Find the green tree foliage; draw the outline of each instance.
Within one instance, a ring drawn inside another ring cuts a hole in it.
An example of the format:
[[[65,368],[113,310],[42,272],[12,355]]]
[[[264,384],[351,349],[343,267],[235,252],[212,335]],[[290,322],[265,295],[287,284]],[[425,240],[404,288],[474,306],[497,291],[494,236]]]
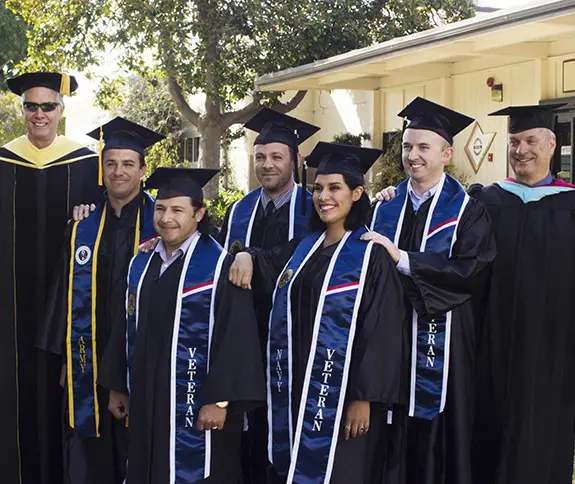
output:
[[[253,92],[254,79],[257,75],[303,64],[406,34],[427,29],[441,20],[452,21],[471,16],[474,8],[470,0],[171,0],[7,0],[7,4],[33,26],[29,39],[29,58],[24,67],[53,66],[84,70],[102,62],[102,52],[114,53],[123,67],[149,79],[164,78],[180,112],[201,134],[200,150],[203,167],[218,167],[222,139],[230,126],[245,122],[265,104],[284,112],[294,109],[306,95],[304,90],[286,102],[280,102],[280,93]],[[205,93],[205,101],[202,111],[193,109],[188,102],[188,94]]]
[[[23,135],[25,132],[23,120],[20,107],[20,97],[17,96],[11,93],[0,93],[0,147],[12,140]]]
[[[6,8],[4,0],[0,4],[0,91],[6,90],[5,80],[13,74],[13,69],[26,55],[27,50],[26,25],[19,17]]]
[[[210,216],[211,221],[219,230],[222,227],[226,212],[229,206],[236,201],[240,200],[244,195],[244,193],[238,190],[228,190],[221,186],[217,197],[206,201],[207,211]]]
[[[363,132],[357,135],[347,132],[338,134],[333,137],[333,142],[340,144],[346,144],[356,146],[362,146],[362,142],[371,140],[371,136],[368,132]]]
[[[137,75],[130,75],[127,80],[117,80],[117,85],[112,94],[109,90],[109,84],[105,83],[101,86],[97,97],[102,108],[110,111],[112,115],[123,117],[166,136],[166,139],[152,146],[148,151],[146,161],[149,176],[159,166],[171,167],[178,166],[183,162],[181,145],[183,140],[182,123],[182,117],[168,91],[166,83],[161,79],[151,82]]]

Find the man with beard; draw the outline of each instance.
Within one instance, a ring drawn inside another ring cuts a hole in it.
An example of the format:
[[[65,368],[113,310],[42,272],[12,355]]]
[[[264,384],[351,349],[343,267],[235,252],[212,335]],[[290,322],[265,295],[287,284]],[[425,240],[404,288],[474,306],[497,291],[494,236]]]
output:
[[[298,186],[298,169],[302,160],[297,147],[319,130],[319,128],[292,117],[264,107],[259,113],[246,123],[245,127],[259,133],[254,142],[254,171],[261,186],[248,194],[228,209],[218,240],[229,252],[235,253],[245,247],[250,247],[277,250],[291,239],[304,237],[308,231],[307,222],[311,209],[311,195],[306,189],[304,180]],[[268,464],[267,453],[266,409],[259,409],[249,416],[249,424],[244,436],[243,455],[244,478],[247,484],[265,484]],[[263,361],[265,358],[265,346],[269,314],[271,309],[271,298],[264,296],[265,292],[257,285],[253,287]]]

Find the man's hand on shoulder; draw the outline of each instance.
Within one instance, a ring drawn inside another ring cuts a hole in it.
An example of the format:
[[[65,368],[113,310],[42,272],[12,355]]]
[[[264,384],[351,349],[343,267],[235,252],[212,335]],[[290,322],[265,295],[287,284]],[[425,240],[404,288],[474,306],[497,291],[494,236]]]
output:
[[[73,217],[74,221],[81,221],[89,217],[91,212],[95,211],[96,205],[94,204],[89,205],[87,204],[82,204],[73,208]]]
[[[388,186],[388,187],[375,194],[375,200],[372,200],[372,203],[376,201],[383,201],[388,202],[394,198],[395,198],[396,194],[396,188],[393,186]]]
[[[157,246],[161,239],[162,238],[158,236],[156,237],[151,239],[147,241],[139,248],[139,252],[147,253],[155,250]]]

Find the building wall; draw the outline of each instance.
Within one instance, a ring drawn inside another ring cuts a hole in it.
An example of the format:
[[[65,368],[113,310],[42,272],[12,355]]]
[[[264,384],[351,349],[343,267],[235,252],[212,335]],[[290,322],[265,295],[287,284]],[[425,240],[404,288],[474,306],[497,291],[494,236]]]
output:
[[[492,162],[486,157],[476,175],[473,170],[464,149],[470,137],[473,124],[457,136],[454,143],[455,152],[454,163],[468,178],[469,182],[487,184],[506,177],[510,173],[507,160],[507,117],[489,117],[489,113],[510,105],[537,104],[542,100],[573,96],[574,92],[568,92],[563,83],[575,84],[575,69],[564,78],[563,61],[575,59],[575,47],[557,45],[558,54],[546,59],[539,59],[505,65],[500,59],[477,59],[454,64],[451,76],[428,81],[381,89],[377,91],[343,90],[319,90],[309,92],[303,103],[290,114],[322,127],[321,131],[301,146],[302,154],[309,153],[317,141],[331,141],[334,135],[345,132],[357,134],[366,131],[372,135],[371,146],[382,147],[382,133],[401,129],[402,120],[396,114],[416,96],[421,96],[447,106],[476,118],[484,133],[497,133],[489,151],[492,155]],[[491,98],[491,91],[485,83],[490,76],[503,85],[503,102],[494,102]],[[244,145],[245,150],[251,153],[251,142]],[[252,188],[257,183],[252,175],[250,184]],[[294,93],[285,93],[288,97]]]

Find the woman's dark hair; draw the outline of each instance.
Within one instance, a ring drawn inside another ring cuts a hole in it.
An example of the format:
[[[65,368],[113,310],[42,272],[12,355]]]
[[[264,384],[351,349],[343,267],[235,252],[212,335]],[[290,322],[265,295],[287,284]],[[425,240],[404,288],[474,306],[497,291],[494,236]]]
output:
[[[203,218],[198,224],[198,228],[197,228],[199,232],[202,236],[210,234],[210,227],[211,225],[209,216],[206,210]],[[205,203],[198,201],[194,199],[191,199],[193,207],[197,210],[206,207]]]
[[[364,225],[368,225],[370,221],[371,207],[369,198],[365,191],[364,191],[359,200],[353,203],[352,207],[345,220],[344,225],[346,230],[354,231]],[[309,229],[314,232],[323,232],[326,228],[326,224],[322,221],[314,207],[311,213],[308,222]],[[347,174],[342,174],[345,182],[351,191],[359,186],[363,186],[363,181],[357,177]]]

